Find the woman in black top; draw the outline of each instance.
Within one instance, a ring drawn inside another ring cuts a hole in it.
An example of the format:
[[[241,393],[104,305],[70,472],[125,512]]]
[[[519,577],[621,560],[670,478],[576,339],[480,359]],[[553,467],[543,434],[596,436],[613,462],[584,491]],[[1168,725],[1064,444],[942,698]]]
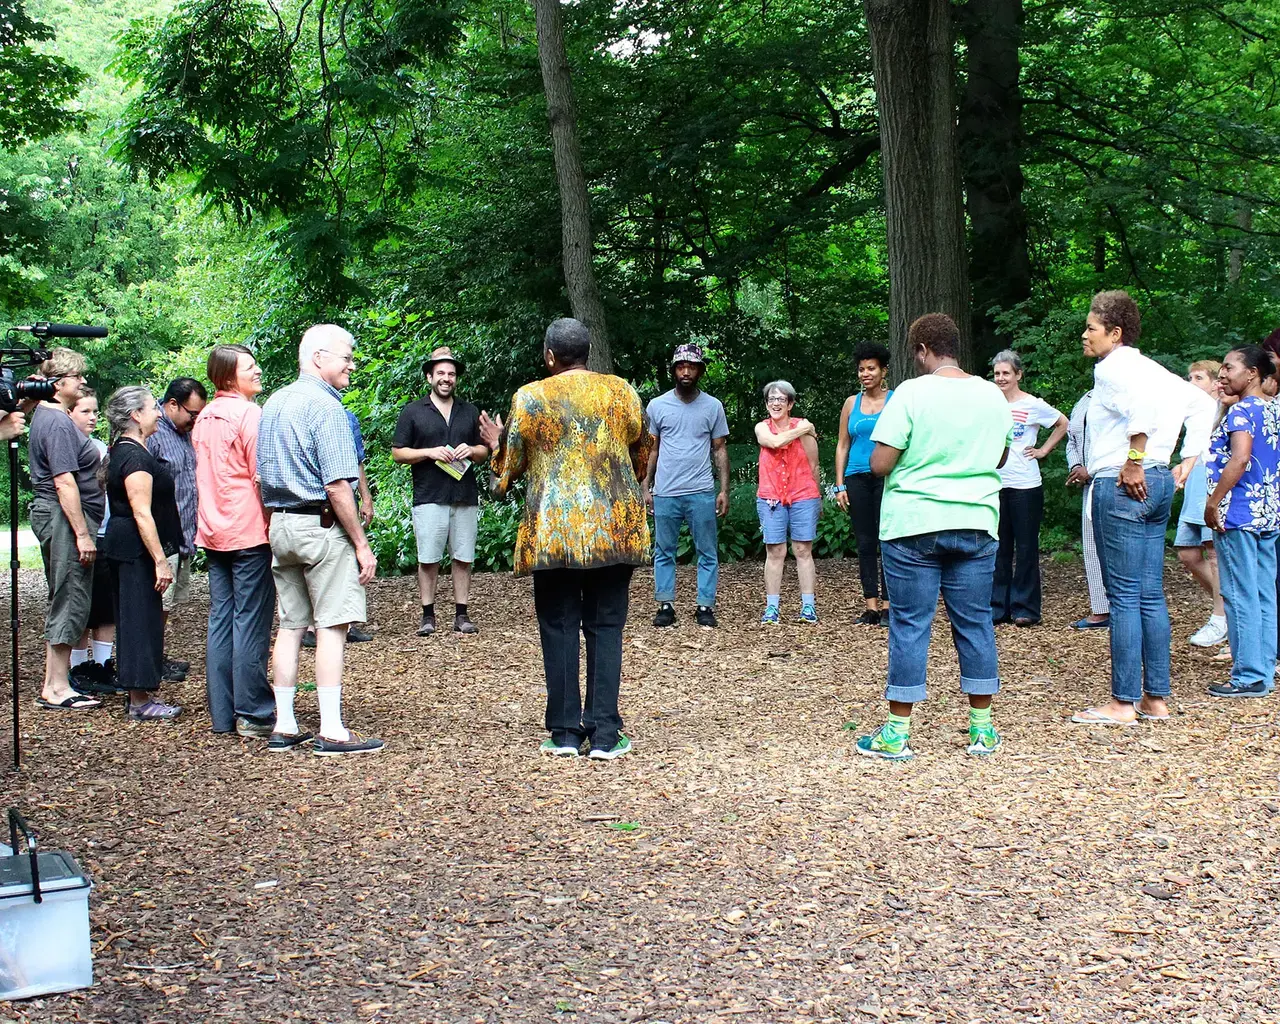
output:
[[[118,389],[109,399],[106,411],[112,439],[106,463],[106,489],[111,515],[104,542],[104,554],[110,564],[117,629],[116,667],[119,684],[129,690],[129,719],[141,721],[159,721],[175,719],[182,709],[155,699],[163,668],[163,634],[162,595],[173,579],[167,556],[178,551],[182,535],[173,479],[166,468],[146,448],[145,441],[156,429],[162,409],[147,388],[134,386]]]

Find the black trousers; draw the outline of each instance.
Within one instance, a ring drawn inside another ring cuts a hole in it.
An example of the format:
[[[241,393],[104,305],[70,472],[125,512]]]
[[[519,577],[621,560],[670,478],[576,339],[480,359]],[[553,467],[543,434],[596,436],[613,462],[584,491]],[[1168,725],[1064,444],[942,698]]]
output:
[[[164,646],[164,627],[162,595],[155,590],[155,563],[145,554],[139,558],[126,561],[110,560],[116,630],[116,674],[120,685],[128,689],[145,690],[158,690],[162,675]]]
[[[1039,565],[1039,536],[1044,507],[1043,486],[1028,489],[1002,488],[1000,497],[999,542],[992,593],[992,612],[994,620],[1029,619],[1038,622],[1041,618],[1041,581]]]
[[[879,557],[879,540],[880,514],[884,483],[884,479],[868,472],[845,476],[848,501],[848,510],[857,546],[860,577],[864,598],[888,598]]]
[[[615,565],[591,569],[546,569],[533,572],[535,610],[539,624],[547,691],[546,726],[555,742],[573,744],[589,738],[593,748],[608,749],[616,744],[623,723],[618,710],[624,628],[628,610],[629,588],[634,566]],[[584,706],[579,684],[579,633],[586,641],[586,693]]]

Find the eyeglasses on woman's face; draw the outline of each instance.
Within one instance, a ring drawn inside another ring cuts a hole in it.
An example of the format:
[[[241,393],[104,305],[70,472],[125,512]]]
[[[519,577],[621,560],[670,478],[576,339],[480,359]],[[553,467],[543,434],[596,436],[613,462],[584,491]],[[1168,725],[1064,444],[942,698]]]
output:
[[[785,405],[789,400],[787,396],[774,394],[768,397],[766,401],[768,405]]]

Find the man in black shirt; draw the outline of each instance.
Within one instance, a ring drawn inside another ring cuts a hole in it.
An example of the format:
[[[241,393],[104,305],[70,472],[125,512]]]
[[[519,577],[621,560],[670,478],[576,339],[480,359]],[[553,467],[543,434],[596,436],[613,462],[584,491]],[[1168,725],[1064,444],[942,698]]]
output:
[[[391,452],[394,461],[412,466],[413,486],[413,520],[418,553],[418,576],[422,615],[418,636],[429,636],[437,630],[434,605],[439,566],[447,543],[452,562],[452,575],[455,603],[454,630],[464,633],[478,632],[468,615],[469,585],[478,525],[478,488],[474,464],[487,459],[490,453],[480,440],[478,407],[453,397],[460,363],[447,346],[435,349],[422,369],[432,389],[426,397],[406,405],[398,419]]]

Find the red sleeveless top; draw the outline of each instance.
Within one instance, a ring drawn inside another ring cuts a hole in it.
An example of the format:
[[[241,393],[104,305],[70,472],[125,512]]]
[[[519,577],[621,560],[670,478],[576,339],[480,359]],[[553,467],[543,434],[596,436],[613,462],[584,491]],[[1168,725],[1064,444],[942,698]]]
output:
[[[777,502],[788,506],[800,501],[820,497],[820,490],[813,474],[801,440],[798,439],[780,448],[773,449],[760,447],[758,497],[767,501]],[[771,418],[767,422],[771,433],[779,433]],[[799,421],[791,417],[788,421],[788,429],[794,427]]]

